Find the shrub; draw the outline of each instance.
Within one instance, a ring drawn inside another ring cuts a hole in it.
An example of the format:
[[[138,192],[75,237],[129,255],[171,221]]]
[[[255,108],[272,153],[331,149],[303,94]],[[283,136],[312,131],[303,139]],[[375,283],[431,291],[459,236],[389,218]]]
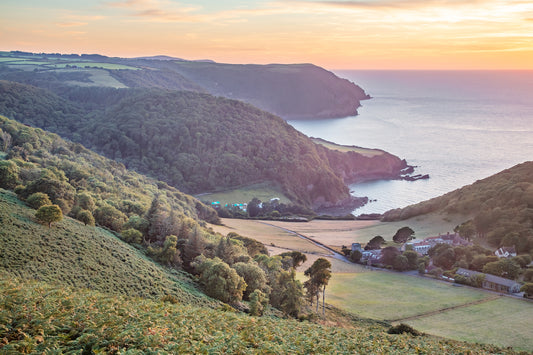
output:
[[[121,233],[122,237],[125,241],[129,243],[140,244],[142,241],[142,233],[134,228],[130,228],[125,230]]]
[[[91,212],[87,210],[80,210],[76,215],[76,219],[82,222],[86,225],[94,226],[95,224],[95,220]]]
[[[388,331],[389,334],[403,334],[407,333],[416,336],[423,335],[420,332],[408,325],[403,323],[390,327]]]
[[[34,209],[38,209],[43,206],[46,205],[51,205],[52,203],[49,198],[47,194],[41,192],[37,192],[32,194],[28,197],[26,201],[27,205]]]

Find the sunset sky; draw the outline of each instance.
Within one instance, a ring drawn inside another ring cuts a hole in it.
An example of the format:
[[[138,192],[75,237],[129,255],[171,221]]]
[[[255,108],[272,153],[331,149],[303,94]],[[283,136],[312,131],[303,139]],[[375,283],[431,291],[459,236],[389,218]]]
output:
[[[189,59],[211,59],[218,62],[237,63],[294,63],[309,62],[331,69],[533,69],[533,0],[358,0],[354,1],[274,0],[183,0],[98,0],[94,1],[52,0],[2,0],[0,4],[0,50],[19,50],[35,52],[92,53],[123,57],[166,55]]]

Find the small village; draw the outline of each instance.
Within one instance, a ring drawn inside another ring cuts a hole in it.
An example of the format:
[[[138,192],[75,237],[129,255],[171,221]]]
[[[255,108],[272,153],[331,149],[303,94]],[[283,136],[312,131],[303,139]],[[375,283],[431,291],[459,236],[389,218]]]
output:
[[[419,269],[419,274],[428,274],[445,281],[466,284],[488,290],[505,294],[513,294],[517,296],[522,296],[520,289],[522,285],[520,283],[510,279],[461,267],[457,268],[453,275],[449,272],[444,272],[432,262],[434,261],[429,257],[430,250],[440,244],[444,244],[453,247],[465,247],[472,246],[473,243],[463,238],[457,233],[448,233],[421,239],[413,239],[404,243],[399,250],[403,252],[411,250],[417,253],[420,259],[425,257],[429,262],[425,264],[423,269]],[[352,243],[351,248],[351,252],[357,251],[361,253],[360,263],[370,267],[383,267],[383,249],[375,249],[365,250],[360,243]],[[514,247],[501,247],[494,251],[495,258],[500,259],[510,259],[518,256]],[[467,282],[464,280],[478,280],[475,282],[471,281]],[[533,265],[531,260],[529,266]]]

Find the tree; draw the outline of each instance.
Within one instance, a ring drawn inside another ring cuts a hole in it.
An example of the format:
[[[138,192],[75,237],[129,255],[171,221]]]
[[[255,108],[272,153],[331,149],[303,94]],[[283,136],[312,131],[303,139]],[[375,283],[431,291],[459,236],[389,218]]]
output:
[[[121,232],[122,237],[125,241],[129,243],[140,244],[142,241],[142,233],[139,231],[133,228],[129,228]]]
[[[109,205],[98,207],[94,212],[94,217],[96,222],[100,225],[108,228],[115,231],[120,232],[123,226],[126,221],[126,215],[114,207]]]
[[[93,199],[88,193],[84,192],[83,193],[77,194],[76,197],[76,205],[80,207],[81,209],[86,210],[92,212],[96,209],[95,203]]]
[[[471,240],[471,238],[475,235],[476,231],[476,228],[473,221],[469,220],[470,221],[465,222],[458,226],[454,228],[454,232],[458,233],[460,236],[467,240]]]
[[[12,189],[16,187],[18,181],[19,175],[19,169],[17,165],[13,162],[9,160],[5,161],[0,161],[0,187],[7,189]]]
[[[26,200],[26,204],[32,208],[34,209],[38,209],[43,206],[46,205],[52,205],[52,203],[49,198],[47,194],[39,192],[38,192],[31,194]]]
[[[401,228],[400,228],[393,237],[393,241],[397,243],[404,243],[408,241],[410,239],[412,239],[412,235],[415,233],[410,227],[406,226]]]
[[[521,292],[524,292],[524,297],[533,297],[533,283],[525,283],[520,289]]]
[[[256,289],[250,296],[250,314],[254,316],[262,316],[263,314],[264,309],[268,303],[268,296],[260,290]]]
[[[408,267],[410,270],[414,270],[417,269],[418,261],[418,253],[412,250],[406,250],[402,255],[406,257],[408,261]]]
[[[81,210],[77,213],[76,218],[76,219],[82,222],[86,225],[94,226],[95,224],[95,220],[91,212],[87,210]]]
[[[282,270],[279,272],[275,287],[272,288],[271,297],[271,304],[286,314],[293,317],[298,317],[302,306],[303,290],[301,282],[296,279],[295,270],[293,269],[287,271]]]
[[[381,263],[385,265],[389,265],[392,266],[396,257],[396,256],[400,255],[400,252],[398,248],[391,246],[382,249],[380,260],[380,264]]]
[[[223,302],[230,303],[234,303],[242,300],[243,291],[246,289],[246,283],[242,277],[237,274],[237,272],[219,258],[210,259],[200,256],[194,261],[193,266],[200,275],[200,281],[204,288],[206,294]]]
[[[362,256],[362,255],[361,251],[357,250],[355,250],[350,252],[350,260],[355,263],[359,262],[361,260]]]
[[[409,269],[409,261],[407,257],[401,254],[396,256],[393,262],[393,269],[399,271],[405,271]]]
[[[191,265],[195,258],[201,255],[204,251],[207,243],[198,228],[198,226],[194,226],[194,228],[191,233],[191,234],[183,246],[182,257],[183,264],[184,268],[188,271],[193,271],[194,269]]]
[[[261,211],[261,202],[258,198],[254,197],[247,205],[247,212],[250,217],[254,217],[258,216]]]
[[[256,290],[264,291],[267,295],[270,293],[270,288],[267,284],[267,278],[265,272],[258,265],[254,263],[250,263],[238,262],[232,266],[236,271],[245,281],[247,286],[243,294],[243,299],[247,300],[250,299],[251,294]]]
[[[383,237],[378,235],[378,236],[373,237],[367,244],[364,249],[367,250],[374,250],[381,249],[381,245],[386,242],[385,241]]]
[[[513,260],[505,258],[495,262],[490,262],[486,264],[483,268],[483,272],[486,273],[506,278],[514,280],[518,275],[520,270],[520,266],[516,264]]]
[[[308,293],[315,295],[317,304],[317,311],[318,313],[319,292],[322,292],[323,298],[323,314],[325,314],[325,289],[331,277],[331,263],[326,259],[322,258],[318,258],[304,273],[304,275],[310,278],[304,284],[308,290]]]
[[[282,262],[283,264],[283,260],[289,260],[289,262],[285,264],[289,267],[283,267],[286,271],[290,268],[294,268],[295,269],[303,264],[307,259],[306,255],[298,251],[292,251],[290,252],[286,252],[279,255],[282,257]]]
[[[52,223],[61,221],[63,217],[62,211],[58,205],[46,205],[39,208],[36,213],[35,216],[39,222],[48,224],[49,229]]]

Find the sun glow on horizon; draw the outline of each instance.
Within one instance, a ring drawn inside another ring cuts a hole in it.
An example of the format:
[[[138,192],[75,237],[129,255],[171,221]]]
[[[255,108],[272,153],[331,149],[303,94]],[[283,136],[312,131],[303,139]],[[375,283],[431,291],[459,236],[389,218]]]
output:
[[[299,0],[281,1],[251,1],[233,0],[222,3],[209,0],[193,1],[152,0],[103,0],[92,3],[74,3],[62,0],[52,0],[45,3],[35,0],[24,1],[4,0],[0,6],[2,21],[0,25],[1,50],[22,50],[36,52],[97,53],[112,56],[129,57],[161,54],[190,59],[211,59],[219,62],[236,63],[293,63],[310,62],[332,69],[533,69],[533,3],[521,0],[396,0],[322,1]]]

